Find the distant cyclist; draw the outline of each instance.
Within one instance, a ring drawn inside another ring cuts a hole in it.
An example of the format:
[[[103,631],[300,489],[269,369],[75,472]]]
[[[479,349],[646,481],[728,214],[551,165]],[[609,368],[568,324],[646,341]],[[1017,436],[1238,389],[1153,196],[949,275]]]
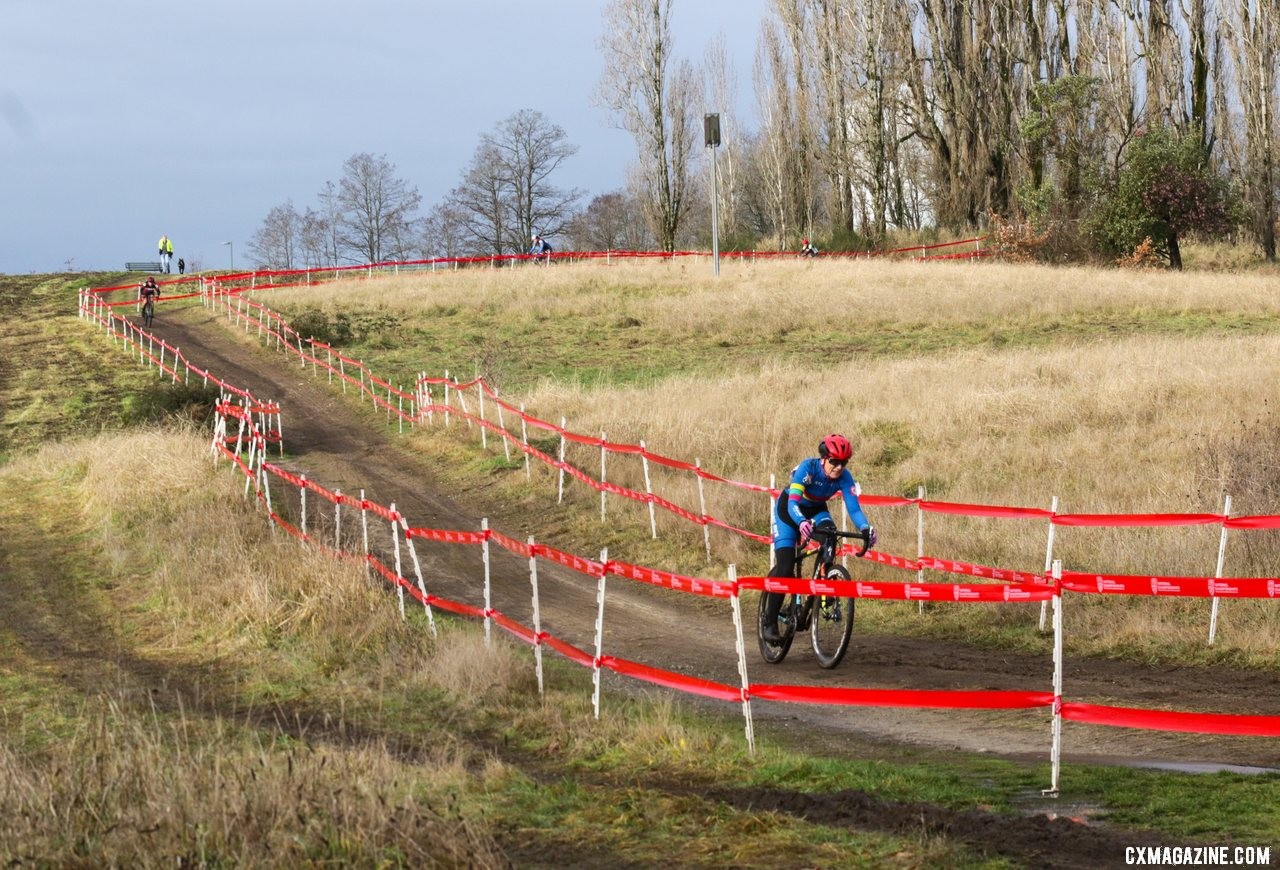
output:
[[[834,528],[835,523],[827,509],[827,503],[837,492],[841,493],[851,520],[858,529],[866,534],[866,548],[874,546],[878,537],[861,508],[857,494],[858,488],[847,467],[852,455],[851,443],[840,434],[832,434],[823,438],[818,447],[819,456],[806,459],[793,470],[789,485],[780,495],[775,504],[775,530],[773,541],[775,564],[767,576],[777,578],[794,577],[796,544],[805,542],[811,536],[815,527],[826,525]],[[777,624],[778,616],[784,597],[783,593],[766,593],[765,616],[762,632],[765,641],[773,643],[780,640]]]
[[[818,256],[818,251],[809,238],[805,238],[802,240],[801,253],[802,255],[810,258]]]
[[[159,295],[159,288],[153,276],[149,276],[139,285],[138,294],[139,298],[144,304],[149,301],[154,302]]]
[[[138,297],[141,303],[141,312],[144,324],[149,327],[154,314],[154,304],[159,295],[159,288],[153,276],[148,276],[144,282],[139,285],[138,292]]]
[[[532,237],[532,243],[529,252],[533,257],[535,262],[544,262],[549,263],[552,250],[552,246],[544,239],[539,235],[535,233]]]

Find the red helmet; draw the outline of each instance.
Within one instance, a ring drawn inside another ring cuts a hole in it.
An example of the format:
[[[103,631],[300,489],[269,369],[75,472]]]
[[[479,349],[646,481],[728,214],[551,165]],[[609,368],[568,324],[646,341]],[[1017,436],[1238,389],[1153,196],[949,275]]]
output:
[[[833,433],[825,437],[819,444],[819,453],[821,457],[847,463],[852,457],[852,448],[848,439],[841,435]]]

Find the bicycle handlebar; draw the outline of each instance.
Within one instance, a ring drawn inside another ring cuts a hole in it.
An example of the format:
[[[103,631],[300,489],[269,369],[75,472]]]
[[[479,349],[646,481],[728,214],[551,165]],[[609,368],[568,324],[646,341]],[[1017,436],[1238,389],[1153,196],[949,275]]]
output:
[[[829,528],[815,527],[810,534],[810,539],[814,539],[820,536],[839,538],[856,538],[863,541],[863,547],[855,554],[859,558],[864,556],[870,548],[870,543],[868,539],[868,535],[862,531],[850,532]]]

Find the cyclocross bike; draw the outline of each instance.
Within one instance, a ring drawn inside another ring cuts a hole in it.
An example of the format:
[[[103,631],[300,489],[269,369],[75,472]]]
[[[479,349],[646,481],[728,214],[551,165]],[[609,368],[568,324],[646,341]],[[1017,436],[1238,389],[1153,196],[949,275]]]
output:
[[[142,305],[141,314],[144,326],[149,328],[152,324],[154,316],[154,296],[148,296]]]
[[[828,669],[836,667],[847,652],[853,629],[855,602],[852,597],[843,597],[786,593],[778,615],[778,630],[780,638],[777,642],[766,641],[763,634],[766,594],[760,596],[758,623],[758,637],[760,652],[767,663],[780,663],[788,653],[797,633],[810,631],[815,654],[821,666]],[[813,528],[811,539],[818,542],[812,576],[814,580],[848,581],[852,578],[846,568],[836,562],[838,543],[841,538],[858,538],[864,543],[856,555],[862,558],[870,547],[864,532],[844,532],[826,525]],[[810,554],[805,552],[805,541],[796,545],[795,577],[803,577],[803,560]]]

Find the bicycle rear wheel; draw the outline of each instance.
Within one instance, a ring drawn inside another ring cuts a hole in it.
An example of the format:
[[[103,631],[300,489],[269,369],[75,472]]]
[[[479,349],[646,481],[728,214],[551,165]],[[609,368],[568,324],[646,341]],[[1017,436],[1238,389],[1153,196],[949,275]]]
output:
[[[831,669],[838,665],[848,650],[854,623],[855,599],[829,596],[824,596],[814,605],[811,626],[813,646],[817,658],[822,668]],[[826,580],[850,581],[850,573],[841,565],[833,565],[826,571]]]
[[[777,625],[781,640],[775,643],[764,640],[763,631],[765,622],[766,592],[759,595],[758,618],[758,630],[757,634],[760,652],[766,662],[772,664],[780,663],[788,653],[795,636],[795,595],[786,593],[779,611]]]

